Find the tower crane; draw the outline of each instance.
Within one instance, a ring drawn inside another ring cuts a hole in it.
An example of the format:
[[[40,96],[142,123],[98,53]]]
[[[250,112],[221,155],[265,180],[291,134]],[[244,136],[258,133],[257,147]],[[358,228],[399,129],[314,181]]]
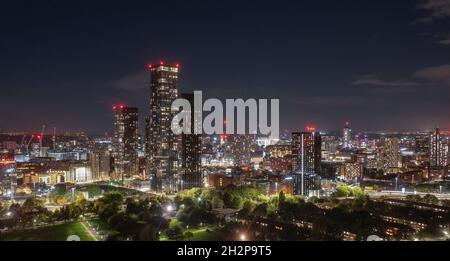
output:
[[[40,157],[43,157],[43,153],[42,142],[44,137],[45,127],[46,129],[45,123],[42,127],[41,134],[39,138],[40,138],[40,142],[39,140],[40,144],[39,142],[40,154],[39,152]]]

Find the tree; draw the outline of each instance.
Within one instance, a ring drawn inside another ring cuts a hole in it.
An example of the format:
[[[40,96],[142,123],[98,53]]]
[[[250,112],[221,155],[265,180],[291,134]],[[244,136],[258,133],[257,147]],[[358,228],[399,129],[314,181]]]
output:
[[[44,201],[39,199],[31,198],[29,198],[24,202],[23,207],[26,211],[34,211],[43,208],[45,205]]]
[[[278,202],[279,200],[279,205],[283,204],[286,200],[286,196],[284,192],[282,190],[279,194],[279,197]]]
[[[194,236],[194,234],[190,231],[186,231],[184,234],[184,238],[188,241],[190,241]]]
[[[102,194],[102,190],[101,190],[100,186],[96,185],[90,185],[87,187],[87,191],[90,199],[91,198],[92,198],[100,196]]]
[[[141,229],[136,239],[138,241],[157,241],[159,240],[159,236],[158,232],[153,225],[149,224],[143,227],[143,229]]]
[[[268,205],[265,203],[263,204],[261,204],[256,207],[252,213],[253,216],[262,217],[266,217],[268,213],[267,210]]]
[[[171,225],[166,231],[166,233],[169,239],[179,241],[183,239],[183,228],[177,223],[175,224],[171,224]]]
[[[364,193],[363,190],[359,187],[355,187],[351,188],[351,196],[358,197],[356,198],[361,197],[365,194]]]
[[[256,206],[255,205],[252,201],[245,201],[243,205],[243,207],[239,212],[239,216],[245,218],[249,216],[252,213]]]
[[[319,200],[319,198],[315,196],[309,198],[308,202],[313,204],[317,204]]]
[[[428,204],[437,205],[439,204],[439,200],[436,196],[429,194],[428,194],[423,197],[423,202]]]
[[[351,195],[351,191],[348,186],[344,185],[339,185],[341,186],[338,186],[335,193],[335,197],[339,197],[337,198],[344,197],[349,197]]]
[[[224,201],[218,197],[216,196],[215,196],[212,201],[212,208],[215,209],[223,209],[224,207]]]
[[[422,199],[420,195],[407,195],[406,198],[407,201],[409,201],[413,202],[418,203],[422,202]]]

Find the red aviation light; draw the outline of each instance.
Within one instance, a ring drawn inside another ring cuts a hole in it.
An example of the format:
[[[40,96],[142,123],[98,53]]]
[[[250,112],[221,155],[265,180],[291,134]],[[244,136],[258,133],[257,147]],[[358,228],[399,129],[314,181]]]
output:
[[[180,68],[180,64],[178,63],[174,66],[176,66],[176,68]]]
[[[310,125],[306,126],[306,130],[309,132],[315,132],[316,130],[317,129],[313,126]]]
[[[120,109],[122,110],[126,108],[125,107],[124,105],[120,105]]]
[[[164,65],[164,61],[160,61],[160,65]]]
[[[152,64],[148,64],[147,67],[150,71],[153,67],[153,65]]]
[[[117,109],[117,106],[113,105],[115,106],[112,106],[112,109],[115,110]]]

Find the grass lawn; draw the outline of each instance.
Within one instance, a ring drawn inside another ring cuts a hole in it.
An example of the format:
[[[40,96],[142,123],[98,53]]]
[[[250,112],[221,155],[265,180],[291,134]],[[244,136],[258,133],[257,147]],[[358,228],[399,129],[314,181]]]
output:
[[[194,228],[186,230],[184,230],[184,232],[188,231],[188,230],[193,233],[193,237],[188,241],[223,241],[223,240],[220,234],[214,231],[210,228],[209,232],[208,233],[208,228],[202,227],[204,228]],[[169,240],[165,234],[160,235],[160,241],[171,241],[173,240]]]
[[[87,222],[89,223],[95,227],[97,229],[101,231],[110,232],[115,232],[109,228],[108,224],[107,224],[99,219],[97,218],[89,221]]]
[[[3,234],[0,236],[1,240],[6,241],[66,241],[70,235],[76,235],[80,237],[81,241],[93,241],[93,238],[88,234],[84,228],[81,223],[67,223],[64,224],[46,227],[35,229],[31,229],[20,231],[15,231],[11,233]]]
[[[200,229],[190,231],[194,234],[192,235],[194,235],[192,239],[189,240],[191,241],[222,241],[222,238],[220,234],[214,231],[207,231],[207,228],[204,228]]]

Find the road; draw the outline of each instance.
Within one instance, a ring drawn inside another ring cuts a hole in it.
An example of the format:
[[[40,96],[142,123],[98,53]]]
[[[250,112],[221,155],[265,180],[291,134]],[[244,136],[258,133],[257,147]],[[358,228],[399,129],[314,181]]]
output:
[[[388,197],[405,198],[409,195],[417,195],[424,196],[428,194],[435,196],[439,199],[444,200],[450,200],[450,194],[429,193],[417,192],[406,192],[404,193],[400,191],[387,191],[375,192],[367,191],[368,195],[375,198],[380,197]]]

